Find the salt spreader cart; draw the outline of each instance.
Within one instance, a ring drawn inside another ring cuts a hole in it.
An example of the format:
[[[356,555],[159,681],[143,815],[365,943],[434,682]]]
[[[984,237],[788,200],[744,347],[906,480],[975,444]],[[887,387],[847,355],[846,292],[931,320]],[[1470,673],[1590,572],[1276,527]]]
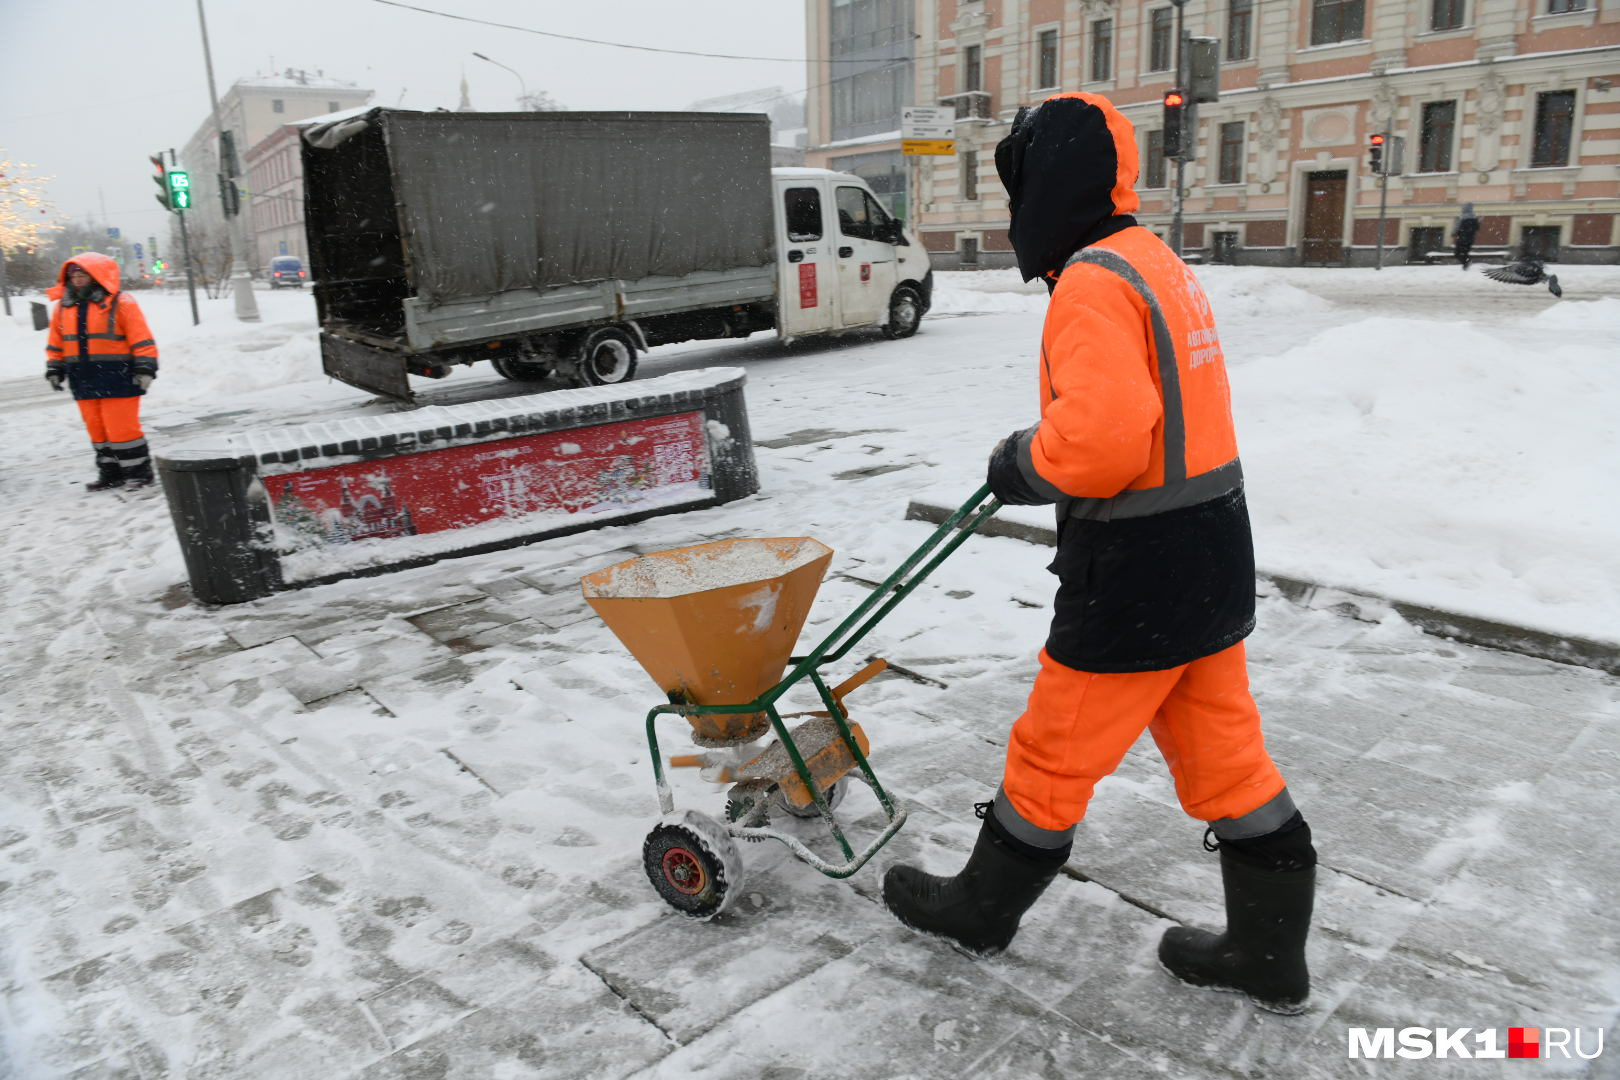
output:
[[[845,696],[886,668],[887,661],[875,658],[850,678],[830,688],[820,670],[839,661],[1001,505],[984,486],[956,511],[834,630],[803,657],[790,656],[833,552],[808,537],[729,540],[651,553],[584,576],[583,595],[671,700],[648,711],[646,729],[662,818],[643,843],[644,869],[662,899],[689,916],[706,920],[726,910],[740,891],[743,867],[734,838],[780,840],[799,858],[830,877],[845,878],[857,872],[901,827],[907,814],[880,784],[868,760],[869,740],[842,703]],[[685,717],[701,753],[671,756],[670,767],[699,767],[704,780],[729,784],[723,821],[692,809],[676,811],[657,737],[656,721],[665,714]],[[886,816],[883,830],[857,853],[833,812],[847,791],[848,777],[868,784]],[[842,861],[829,861],[769,822],[771,811],[824,822],[842,853]],[[783,715],[777,701],[803,679],[814,685],[823,710]]]

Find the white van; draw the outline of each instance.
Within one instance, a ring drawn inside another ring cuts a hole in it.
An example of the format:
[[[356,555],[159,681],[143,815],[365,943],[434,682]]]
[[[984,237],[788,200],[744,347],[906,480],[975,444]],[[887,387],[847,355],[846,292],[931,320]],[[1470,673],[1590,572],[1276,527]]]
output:
[[[890,216],[862,180],[850,174],[810,168],[773,168],[778,258],[778,333],[788,339],[822,332],[876,325],[891,339],[911,336],[931,303],[932,275],[927,254],[898,220]]]

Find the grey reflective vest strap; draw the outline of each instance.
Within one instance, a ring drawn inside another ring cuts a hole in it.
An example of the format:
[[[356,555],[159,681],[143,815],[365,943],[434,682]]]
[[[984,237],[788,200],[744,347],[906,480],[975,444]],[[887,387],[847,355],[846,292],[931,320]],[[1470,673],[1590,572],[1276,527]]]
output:
[[[1173,338],[1156,297],[1135,267],[1117,253],[1105,249],[1083,248],[1067,261],[1065,269],[1077,263],[1096,265],[1121,277],[1139,294],[1149,310],[1154,336],[1163,405],[1164,485],[1168,487],[1186,479],[1185,444],[1185,425],[1179,381],[1178,360]]]
[[[1124,257],[1106,249],[1086,248],[1072,256],[1065,268],[1079,262],[1097,266],[1118,275],[1138,293],[1148,309],[1153,330],[1163,410],[1164,482],[1155,488],[1124,490],[1111,497],[1069,497],[1037,476],[1029,448],[1035,429],[1027,433],[1018,458],[1023,472],[1035,489],[1058,499],[1058,518],[1103,521],[1147,516],[1202,503],[1238,489],[1242,483],[1241,464],[1236,458],[1206,473],[1187,479],[1185,448],[1185,422],[1180,388],[1178,359],[1173,338],[1158,301],[1140,273]],[[1048,371],[1049,388],[1053,385]]]

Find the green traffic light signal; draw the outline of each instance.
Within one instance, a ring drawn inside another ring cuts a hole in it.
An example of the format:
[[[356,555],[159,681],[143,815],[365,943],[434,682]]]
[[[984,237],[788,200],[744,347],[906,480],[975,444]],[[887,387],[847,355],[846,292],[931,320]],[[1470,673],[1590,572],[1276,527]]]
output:
[[[167,181],[170,205],[174,210],[185,210],[190,208],[192,204],[192,194],[190,189],[189,174],[183,171],[169,171],[167,175]]]

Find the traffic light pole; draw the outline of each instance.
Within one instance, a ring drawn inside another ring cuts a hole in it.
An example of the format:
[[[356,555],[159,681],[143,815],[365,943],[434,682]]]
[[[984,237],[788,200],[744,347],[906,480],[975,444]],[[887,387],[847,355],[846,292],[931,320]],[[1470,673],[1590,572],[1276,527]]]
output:
[[[1375,270],[1382,270],[1387,207],[1387,185],[1393,147],[1389,130],[1384,131],[1383,149],[1380,164],[1379,178],[1380,192],[1380,207]]]
[[[229,235],[236,316],[240,321],[255,322],[261,319],[253,293],[251,279],[246,260],[246,243],[242,231],[242,217],[238,214],[222,218]],[[204,12],[203,0],[197,0],[197,5],[215,129],[217,135],[222,135],[224,130],[221,119]],[[235,162],[223,161],[224,138],[221,138],[221,173],[230,173]],[[188,278],[191,269],[188,263]]]
[[[1170,247],[1179,257],[1183,251],[1183,207],[1184,171],[1187,154],[1185,145],[1175,159],[1175,174],[1170,235]],[[1177,87],[1184,90],[1187,85],[1186,74],[1187,43],[1184,27],[1184,6],[1188,0],[1172,0],[1176,11],[1177,55],[1176,59]],[[1196,139],[1196,128],[1188,125],[1186,121],[1190,110],[1183,117],[1183,142]]]

